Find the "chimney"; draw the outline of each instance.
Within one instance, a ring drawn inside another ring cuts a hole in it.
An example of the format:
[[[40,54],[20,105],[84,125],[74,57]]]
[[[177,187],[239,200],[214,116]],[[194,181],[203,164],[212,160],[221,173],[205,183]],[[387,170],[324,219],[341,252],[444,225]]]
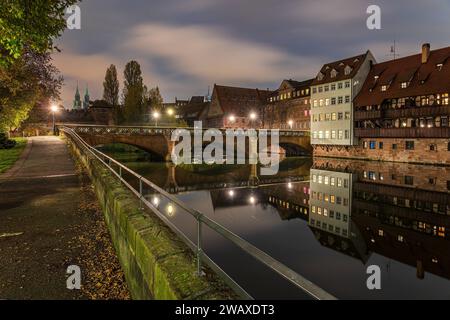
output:
[[[430,44],[428,43],[426,43],[422,45],[422,64],[423,64],[427,63],[429,58],[430,52]]]

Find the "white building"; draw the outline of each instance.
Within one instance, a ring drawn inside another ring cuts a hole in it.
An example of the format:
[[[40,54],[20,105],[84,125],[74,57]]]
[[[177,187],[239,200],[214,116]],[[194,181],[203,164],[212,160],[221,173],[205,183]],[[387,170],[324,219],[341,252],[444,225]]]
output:
[[[347,238],[350,238],[352,189],[353,179],[353,174],[344,172],[338,172],[314,169],[311,169],[310,196],[310,209],[309,222],[310,226],[317,228],[332,234]]]
[[[373,63],[375,63],[375,59],[371,52],[367,51],[365,54],[342,60],[330,63],[324,65],[311,85],[311,141],[313,145],[332,145],[348,146],[358,144],[353,134],[353,100],[361,89]]]

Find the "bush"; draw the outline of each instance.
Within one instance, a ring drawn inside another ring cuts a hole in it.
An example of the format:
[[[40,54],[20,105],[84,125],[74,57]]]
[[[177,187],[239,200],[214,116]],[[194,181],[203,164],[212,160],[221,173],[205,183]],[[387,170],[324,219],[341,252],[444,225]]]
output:
[[[9,149],[13,148],[16,144],[16,141],[8,139],[8,137],[6,133],[0,133],[0,149]]]

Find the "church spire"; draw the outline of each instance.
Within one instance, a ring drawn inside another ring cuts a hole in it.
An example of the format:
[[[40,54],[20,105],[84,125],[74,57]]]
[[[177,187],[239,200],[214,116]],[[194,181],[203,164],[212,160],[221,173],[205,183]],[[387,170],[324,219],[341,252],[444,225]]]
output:
[[[83,109],[87,110],[89,107],[90,102],[90,98],[88,88],[88,84],[86,84],[85,95],[84,94],[83,105]]]

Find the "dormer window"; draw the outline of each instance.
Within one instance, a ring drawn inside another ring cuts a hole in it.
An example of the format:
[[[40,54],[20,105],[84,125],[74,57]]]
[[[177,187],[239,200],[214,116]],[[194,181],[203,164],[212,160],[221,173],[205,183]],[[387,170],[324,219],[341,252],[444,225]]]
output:
[[[359,59],[357,57],[354,61],[354,63],[358,63],[359,61]]]
[[[320,71],[317,77],[318,82],[319,81],[323,80],[324,76],[325,75],[321,72]]]
[[[339,65],[339,67],[345,66],[343,65],[345,64],[341,62]]]
[[[345,75],[349,75],[352,71],[352,68],[350,66],[346,66],[344,70]]]
[[[443,67],[443,65],[444,64],[440,63],[436,65],[438,71],[441,71]]]
[[[334,69],[333,68],[330,74],[331,78],[335,78],[337,75],[337,71]]]

